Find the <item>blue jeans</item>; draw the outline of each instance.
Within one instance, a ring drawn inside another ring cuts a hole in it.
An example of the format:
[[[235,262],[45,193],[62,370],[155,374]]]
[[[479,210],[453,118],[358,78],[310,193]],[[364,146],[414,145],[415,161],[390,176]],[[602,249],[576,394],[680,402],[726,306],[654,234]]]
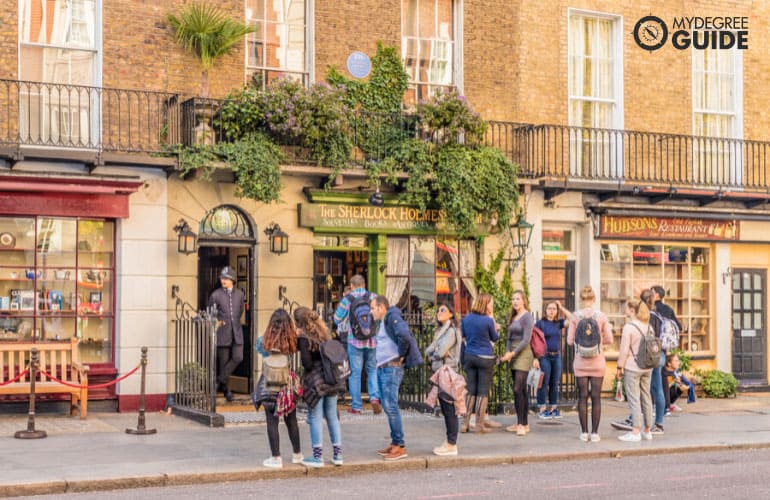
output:
[[[361,391],[361,379],[362,369],[366,368],[368,391],[370,400],[380,400],[380,392],[378,384],[375,349],[365,348],[357,348],[348,343],[347,348],[351,369],[351,374],[348,380],[352,403],[352,408],[356,410],[361,410],[363,406]]]
[[[695,403],[696,399],[695,388],[693,383],[683,375],[680,376],[682,382],[688,386],[688,399],[687,397],[688,404]]]
[[[660,366],[653,369],[651,376],[650,391],[655,407],[655,424],[659,425],[663,424],[664,417],[666,410],[665,395],[663,391],[662,378],[662,368],[665,364],[665,352],[661,351],[661,359]]]
[[[323,419],[326,419],[332,445],[341,446],[341,438],[340,423],[337,414],[337,395],[323,397],[314,407],[309,410],[307,421],[310,427],[311,445],[315,448],[323,447]]]
[[[390,429],[391,444],[399,446],[405,446],[404,434],[400,412],[398,404],[399,394],[399,388],[404,376],[404,367],[399,367],[384,366],[377,369],[377,378],[380,387],[381,403],[384,411],[387,416]]]
[[[553,355],[547,354],[539,359],[540,363],[540,367],[544,375],[542,387],[537,392],[537,402],[538,406],[544,406],[547,393],[550,405],[555,407],[558,403],[559,389],[559,385],[562,375],[562,360],[559,354]]]

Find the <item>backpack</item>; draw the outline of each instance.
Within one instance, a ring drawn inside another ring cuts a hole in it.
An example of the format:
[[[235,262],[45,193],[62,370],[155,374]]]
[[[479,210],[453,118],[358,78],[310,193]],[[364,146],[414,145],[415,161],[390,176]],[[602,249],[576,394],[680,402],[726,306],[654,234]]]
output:
[[[546,343],[545,336],[542,330],[535,325],[532,332],[530,344],[532,350],[535,357],[538,358],[545,356],[546,350]]]
[[[641,369],[646,369],[657,368],[660,364],[660,356],[662,349],[661,340],[655,337],[654,333],[649,325],[646,334],[635,324],[630,323],[642,334],[637,353],[633,355],[637,365]]]
[[[576,355],[588,358],[595,357],[601,354],[602,351],[601,346],[602,344],[600,328],[596,319],[598,313],[594,312],[590,317],[583,317],[581,312],[575,313],[580,319],[577,325],[575,335],[575,347]]]
[[[666,351],[680,347],[679,346],[680,330],[676,322],[672,319],[659,315],[661,320],[660,337],[662,348]]]
[[[319,346],[319,350],[322,362],[324,383],[335,386],[343,384],[348,379],[351,374],[351,369],[346,349],[341,342],[335,339],[322,342]]]
[[[350,327],[350,331],[355,338],[359,340],[367,340],[375,336],[376,332],[372,327],[371,311],[370,306],[371,298],[369,292],[359,297],[349,295],[350,303],[348,315],[348,319]]]
[[[270,355],[264,358],[262,364],[263,375],[265,379],[265,388],[270,392],[278,392],[288,385],[290,380],[289,357],[284,354],[271,352]]]

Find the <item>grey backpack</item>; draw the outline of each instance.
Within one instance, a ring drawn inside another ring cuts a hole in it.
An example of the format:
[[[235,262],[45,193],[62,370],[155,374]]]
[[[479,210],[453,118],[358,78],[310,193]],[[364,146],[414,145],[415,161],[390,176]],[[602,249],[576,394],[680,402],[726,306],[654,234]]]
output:
[[[640,369],[652,369],[656,368],[660,365],[662,348],[661,340],[655,337],[652,329],[649,325],[645,334],[636,324],[630,323],[642,334],[637,352],[634,356],[636,363]]]

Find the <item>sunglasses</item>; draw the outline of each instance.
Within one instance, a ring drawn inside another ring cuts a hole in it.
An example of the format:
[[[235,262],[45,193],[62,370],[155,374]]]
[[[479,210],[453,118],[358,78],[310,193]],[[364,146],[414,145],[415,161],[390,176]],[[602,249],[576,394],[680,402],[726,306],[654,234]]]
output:
[[[438,309],[438,312],[448,312],[450,311],[446,308],[443,307]]]

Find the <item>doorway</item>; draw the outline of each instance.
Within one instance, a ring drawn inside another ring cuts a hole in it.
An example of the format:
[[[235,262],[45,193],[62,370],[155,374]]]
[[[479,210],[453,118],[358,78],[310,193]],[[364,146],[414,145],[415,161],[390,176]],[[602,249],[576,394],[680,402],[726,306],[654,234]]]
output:
[[[313,298],[313,306],[320,316],[329,326],[330,330],[335,331],[336,328],[333,321],[333,315],[348,286],[353,275],[360,274],[368,281],[368,252],[360,250],[340,251],[315,250],[314,255],[313,283],[314,287]]]
[[[544,304],[557,299],[568,311],[575,311],[575,261],[562,258],[549,258],[545,256],[542,262],[542,300]]]
[[[732,367],[734,376],[745,384],[767,384],[766,335],[766,324],[765,307],[767,298],[766,279],[766,270],[760,269],[734,269],[732,279],[732,310],[733,346]]]

